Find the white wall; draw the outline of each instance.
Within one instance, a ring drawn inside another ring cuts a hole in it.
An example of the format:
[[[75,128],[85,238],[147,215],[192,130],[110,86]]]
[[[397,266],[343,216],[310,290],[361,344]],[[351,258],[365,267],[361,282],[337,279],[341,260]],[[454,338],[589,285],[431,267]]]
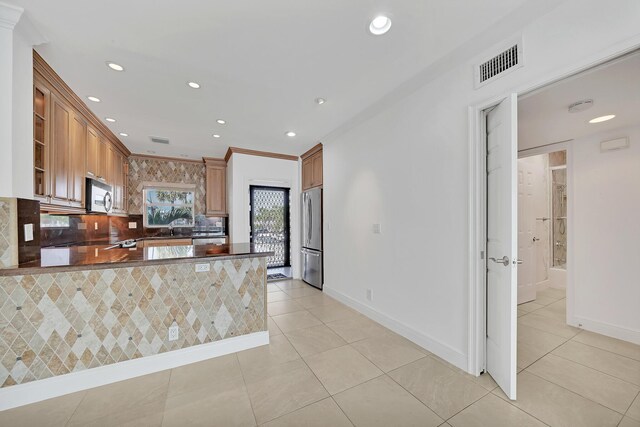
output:
[[[279,187],[286,187],[290,189],[291,252],[292,273],[295,278],[300,278],[300,193],[298,163],[295,161],[234,153],[228,163],[227,168],[230,236],[232,243],[242,243],[250,241],[249,232],[249,185],[261,185]]]
[[[24,16],[14,29],[13,68],[13,114],[12,119],[13,123],[12,136],[13,145],[12,152],[12,164],[18,166],[14,168],[12,187],[14,197],[32,198],[34,189],[33,158],[33,55],[32,51],[34,42],[30,35],[31,28],[29,23]]]
[[[487,55],[486,46],[467,45],[464,51],[479,54],[473,59],[469,54],[462,63],[453,56],[450,64],[438,65],[445,71],[399,100],[389,96],[390,104],[375,107],[374,115],[354,120],[355,125],[324,140],[325,248],[325,291],[364,311],[461,368],[467,369],[468,297],[469,275],[468,267],[469,151],[468,145],[469,125],[468,107],[517,89],[530,88],[584,67],[640,42],[637,18],[640,14],[640,3],[635,0],[619,0],[607,3],[606,12],[599,0],[567,0],[517,33],[501,37],[502,41],[522,33],[525,49],[525,66],[477,90],[473,89],[473,64]],[[382,223],[382,235],[372,234],[372,225],[375,221]],[[367,301],[365,297],[367,287],[373,290],[373,301]]]
[[[0,2],[0,94],[0,184],[0,196],[33,198],[33,71],[32,50],[33,46],[41,43],[45,40],[22,13],[21,9]]]
[[[571,159],[568,172],[573,178],[568,200],[572,207],[568,232],[571,239],[568,264],[573,285],[573,312],[575,320],[588,329],[640,343],[640,135],[640,126],[596,135],[573,141]],[[605,152],[600,152],[600,142],[628,135],[631,145],[629,149]]]
[[[14,169],[12,166],[12,129],[13,121],[12,117],[13,105],[13,34],[14,26],[20,17],[22,10],[14,8],[8,5],[0,4],[0,125],[0,166],[0,197],[9,197],[13,196],[13,190],[12,186]]]

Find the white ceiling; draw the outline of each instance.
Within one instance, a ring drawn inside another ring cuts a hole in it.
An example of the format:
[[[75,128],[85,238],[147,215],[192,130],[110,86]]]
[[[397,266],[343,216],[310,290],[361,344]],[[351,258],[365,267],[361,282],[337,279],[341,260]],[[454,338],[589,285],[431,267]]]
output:
[[[97,104],[86,101],[99,118],[114,117],[118,122],[105,124],[116,133],[126,132],[130,137],[120,139],[134,152],[188,157],[221,156],[232,146],[300,155],[323,137],[444,55],[488,29],[502,18],[534,0],[437,1],[427,0],[181,0],[117,0],[100,2],[81,0],[9,0],[25,8],[25,13],[50,42],[36,49],[80,97],[97,96],[103,101]],[[367,32],[369,21],[379,13],[387,13],[394,21],[391,30],[385,36],[373,36]],[[172,143],[168,146],[150,143],[149,136],[168,137]],[[126,67],[123,73],[111,71],[105,64],[108,59]],[[186,86],[187,81],[200,82],[202,89],[194,90]],[[317,96],[328,101],[320,107],[313,102]],[[293,129],[299,135],[292,139],[283,134]],[[227,120],[225,127],[215,123],[218,117]],[[221,133],[222,139],[212,139],[212,133]]]
[[[564,80],[544,88],[520,99],[518,105],[518,144],[520,150],[583,137],[596,133],[634,125],[640,123],[640,52]],[[569,113],[568,108],[572,103],[587,99],[594,99],[593,107],[583,112]],[[614,119],[596,124],[588,123],[590,119],[611,114],[617,115]]]

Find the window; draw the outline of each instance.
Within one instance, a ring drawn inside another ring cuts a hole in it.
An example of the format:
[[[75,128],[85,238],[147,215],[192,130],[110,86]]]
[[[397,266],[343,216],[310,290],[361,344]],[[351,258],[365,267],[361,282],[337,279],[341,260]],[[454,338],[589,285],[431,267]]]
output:
[[[70,220],[69,216],[52,215],[46,214],[41,214],[41,219],[40,224],[41,228],[70,228]]]
[[[194,199],[195,187],[175,187],[170,185],[162,184],[158,186],[149,186],[144,188],[144,222],[146,227],[167,227],[171,226],[180,227],[193,227],[194,223]]]

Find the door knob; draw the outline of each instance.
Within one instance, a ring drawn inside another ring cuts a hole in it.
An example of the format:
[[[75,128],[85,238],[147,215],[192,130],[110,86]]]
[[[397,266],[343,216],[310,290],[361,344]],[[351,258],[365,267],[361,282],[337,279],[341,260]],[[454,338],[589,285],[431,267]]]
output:
[[[496,263],[503,264],[504,266],[508,266],[510,261],[508,257],[507,256],[503,256],[503,258],[499,259],[493,258],[495,257],[490,257],[489,259]]]
[[[516,265],[523,264],[523,260],[519,259],[517,259],[513,261],[513,264]]]

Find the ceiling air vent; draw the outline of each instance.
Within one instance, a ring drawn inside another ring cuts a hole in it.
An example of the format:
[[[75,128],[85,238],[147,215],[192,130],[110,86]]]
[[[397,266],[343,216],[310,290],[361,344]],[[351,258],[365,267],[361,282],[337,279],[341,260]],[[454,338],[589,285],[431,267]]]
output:
[[[168,138],[156,137],[150,136],[151,141],[155,143],[162,144],[169,144],[169,140]]]
[[[476,89],[522,66],[523,59],[522,44],[520,41],[512,45],[497,55],[479,64],[476,68]]]

